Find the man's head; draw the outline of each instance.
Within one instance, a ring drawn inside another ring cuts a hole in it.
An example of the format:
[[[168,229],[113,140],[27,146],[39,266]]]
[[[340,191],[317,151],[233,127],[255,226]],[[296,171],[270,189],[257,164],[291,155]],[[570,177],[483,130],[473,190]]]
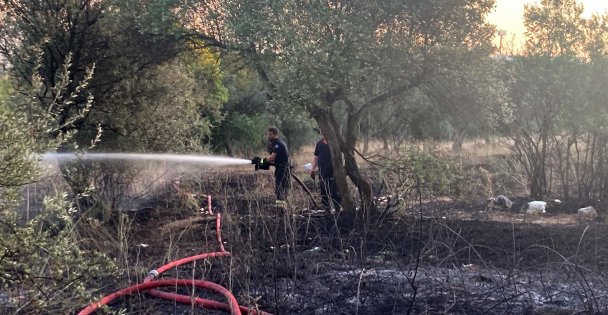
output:
[[[318,133],[322,136],[322,141],[323,139],[326,144],[327,142],[326,137],[321,128],[317,129]]]
[[[272,141],[278,138],[278,134],[279,132],[277,128],[273,127],[272,127],[268,129],[267,133],[267,137],[268,141]]]

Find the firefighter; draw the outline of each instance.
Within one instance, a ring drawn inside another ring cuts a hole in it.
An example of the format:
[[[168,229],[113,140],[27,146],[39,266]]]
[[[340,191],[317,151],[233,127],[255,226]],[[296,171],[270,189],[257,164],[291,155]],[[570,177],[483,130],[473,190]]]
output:
[[[316,144],[312,166],[310,174],[313,179],[315,180],[316,170],[318,166],[319,174],[320,190],[323,207],[324,207],[326,211],[331,211],[333,202],[334,210],[339,212],[342,209],[340,205],[342,200],[337,188],[337,187],[334,177],[331,153],[327,140],[320,129],[320,132],[323,138]]]
[[[269,155],[266,160],[271,164],[275,166],[275,183],[276,205],[279,208],[285,208],[286,206],[287,195],[291,186],[290,163],[289,151],[286,144],[280,139],[278,137],[279,132],[277,128],[273,127],[268,129],[267,136],[268,143],[267,150]]]

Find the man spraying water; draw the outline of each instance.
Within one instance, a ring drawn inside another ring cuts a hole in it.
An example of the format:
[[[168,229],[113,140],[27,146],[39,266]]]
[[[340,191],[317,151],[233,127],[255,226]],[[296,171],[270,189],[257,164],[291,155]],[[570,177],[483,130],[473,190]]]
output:
[[[262,158],[256,157],[252,159],[252,163],[255,164],[256,170],[261,169],[268,170],[270,166],[275,166],[275,183],[276,205],[279,208],[285,208],[286,204],[287,196],[291,186],[291,175],[289,151],[286,144],[278,137],[278,128],[272,127],[267,130],[267,141],[268,139],[267,151],[269,155],[267,158]]]

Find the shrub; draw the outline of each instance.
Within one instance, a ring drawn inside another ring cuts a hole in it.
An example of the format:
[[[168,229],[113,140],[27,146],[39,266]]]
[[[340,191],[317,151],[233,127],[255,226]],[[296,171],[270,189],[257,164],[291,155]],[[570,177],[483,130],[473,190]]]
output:
[[[14,95],[8,99],[6,106],[0,106],[0,186],[0,274],[0,291],[6,298],[0,305],[1,313],[64,313],[73,312],[75,307],[80,307],[91,298],[92,289],[99,286],[91,283],[100,277],[112,275],[113,261],[101,253],[83,251],[80,241],[75,235],[76,223],[72,217],[76,208],[67,200],[67,193],[58,191],[56,196],[47,196],[42,207],[36,217],[21,219],[19,205],[23,200],[22,187],[39,180],[41,171],[38,161],[41,153],[54,149],[70,140],[74,133],[61,131],[65,125],[56,125],[56,117],[65,113],[67,123],[74,122],[83,116],[91,105],[91,98],[86,98],[80,112],[61,113],[61,102],[74,102],[76,98],[73,94],[53,99],[51,106],[41,106],[33,102],[45,102],[37,94],[42,85],[39,77],[34,77],[30,94]],[[61,94],[69,81],[69,57],[62,73],[58,74],[58,83],[55,89]],[[82,87],[87,82],[80,82]],[[48,112],[41,108],[49,108]]]
[[[419,184],[424,193],[436,195],[452,195],[459,196],[463,191],[467,183],[466,176],[461,164],[447,154],[437,149],[421,149],[417,147],[409,147],[400,154],[389,159],[382,172],[384,176],[389,178],[389,182],[396,186],[410,189],[415,187]]]

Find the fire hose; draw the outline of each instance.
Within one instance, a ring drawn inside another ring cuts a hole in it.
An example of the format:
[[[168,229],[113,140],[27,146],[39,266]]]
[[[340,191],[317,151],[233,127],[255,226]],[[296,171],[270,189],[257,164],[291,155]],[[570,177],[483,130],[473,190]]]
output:
[[[228,312],[234,315],[247,314],[272,315],[271,314],[239,305],[233,294],[227,289],[215,283],[203,280],[183,279],[166,279],[153,281],[160,274],[172,268],[198,260],[216,257],[223,257],[230,256],[230,252],[225,251],[221,238],[221,216],[218,212],[216,215],[216,239],[219,245],[220,251],[196,255],[171,262],[155,270],[150,271],[142,283],[128,287],[108,295],[104,297],[100,300],[91,304],[81,311],[78,315],[84,315],[91,314],[101,307],[110,303],[117,298],[135,293],[144,292],[152,296],[180,303],[193,305],[209,309],[220,310]],[[208,290],[223,295],[229,302],[225,303],[198,297],[194,298],[192,296],[166,292],[155,289],[163,287],[173,286],[194,287]]]

